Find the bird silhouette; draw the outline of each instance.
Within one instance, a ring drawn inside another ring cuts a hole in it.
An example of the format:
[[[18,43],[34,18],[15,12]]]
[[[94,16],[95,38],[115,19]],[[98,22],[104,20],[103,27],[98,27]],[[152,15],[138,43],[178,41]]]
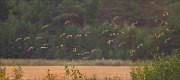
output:
[[[28,52],[34,49],[34,47],[29,47],[27,51]]]
[[[30,37],[26,37],[25,36],[24,41],[30,39]]]
[[[47,28],[49,26],[47,25],[43,26],[41,29],[43,30]]]
[[[136,47],[139,48],[143,46],[143,44],[140,44]]]
[[[109,40],[106,42],[110,45],[113,41],[114,40]]]
[[[22,40],[22,38],[18,38],[14,41],[19,42],[17,41]]]

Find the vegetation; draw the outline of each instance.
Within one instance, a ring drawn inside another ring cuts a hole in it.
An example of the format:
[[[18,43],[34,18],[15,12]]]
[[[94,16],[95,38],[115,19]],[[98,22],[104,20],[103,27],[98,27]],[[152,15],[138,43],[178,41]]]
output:
[[[142,65],[136,66],[132,66],[131,72],[130,72],[132,80],[166,80],[179,80],[180,78],[179,73],[180,75],[180,60],[179,55],[175,55],[173,56],[164,56],[155,58],[150,62],[145,62],[143,66]],[[46,76],[42,79],[47,80],[56,80],[60,79],[67,80],[96,80],[99,79],[95,76],[97,75],[88,76],[84,74],[82,74],[79,70],[74,67],[76,66],[69,66],[65,65],[65,76],[58,78],[56,74],[54,74],[50,73],[50,70],[47,71]],[[14,71],[14,75],[13,78],[8,77],[8,75],[6,73],[6,68],[0,68],[0,80],[19,80],[23,79],[23,72],[21,68],[22,67],[15,67],[13,73]],[[115,76],[113,77],[109,77],[103,78],[106,80],[122,80],[123,78],[119,76]]]
[[[74,67],[76,66],[69,66],[65,65],[65,76],[59,77],[55,74],[50,73],[50,70],[48,70],[45,77],[44,78],[40,78],[38,79],[45,80],[60,80],[58,79],[62,80],[60,79],[67,80],[98,80],[98,77],[97,79],[96,75],[89,76],[82,74],[79,70]],[[20,68],[22,67],[14,67],[14,74],[12,78],[10,76],[9,78],[7,74],[6,73],[6,68],[1,68],[0,66],[0,80],[24,80],[22,72],[23,73],[22,69]],[[112,77],[107,77],[103,79],[107,80],[121,80],[121,77],[115,76],[114,77],[110,78]],[[36,78],[34,79],[36,80]]]
[[[132,80],[176,80],[180,79],[180,75],[179,77],[180,71],[180,60],[179,56],[168,56],[166,57],[159,57],[154,60],[150,63],[146,63],[146,65],[144,66],[133,67],[131,72]]]
[[[23,74],[23,72],[20,66],[18,67],[14,67],[14,71],[13,69],[14,75],[14,79],[12,80],[22,80]]]
[[[50,72],[49,68],[46,74],[46,78],[45,76],[44,80],[56,80],[56,75],[50,73]]]
[[[55,60],[39,59],[0,59],[0,66],[15,66],[19,65],[20,66],[62,66],[67,65],[82,66],[129,66],[134,65],[136,64],[131,61],[129,60],[124,61],[120,60],[103,60],[105,59],[99,60],[70,60],[72,61],[68,60]]]
[[[176,80],[180,79],[179,75],[180,69],[179,65],[180,39],[179,35],[180,33],[180,0],[163,0],[163,2],[159,0],[0,0],[0,65],[39,65],[49,64],[52,65],[57,62],[57,65],[63,65],[69,61],[76,65],[88,65],[89,61],[94,65],[129,65],[129,63],[139,60],[143,62],[149,60],[145,66],[139,66],[132,69],[131,75],[133,80],[154,80],[158,79],[165,80]],[[74,68],[70,69],[65,65],[65,69],[67,73],[68,79],[72,79],[77,80],[81,79],[90,80],[96,80],[96,76],[89,78],[80,73],[80,71]],[[14,75],[13,80],[21,80],[23,76],[23,72],[20,66],[14,69]],[[6,68],[0,68],[0,80],[7,80],[11,79],[6,74]],[[56,76],[48,70],[45,80],[52,80],[56,79]],[[42,60],[47,60],[58,59],[56,60],[39,64]],[[120,77],[117,76],[105,79],[120,79]],[[38,63],[31,62],[32,59],[40,60]],[[129,61],[126,63],[116,62],[116,60],[125,61]],[[12,59],[12,62],[6,62],[7,59]],[[153,60],[154,56],[159,57]],[[64,60],[62,63],[57,60]],[[77,63],[72,62],[77,60]],[[28,60],[26,61],[21,61],[22,60]]]
[[[13,69],[13,73],[14,73],[12,77],[8,77],[10,76],[6,74],[6,67],[2,68],[4,67],[0,67],[0,80],[23,80],[22,76],[23,78],[23,72],[20,66],[18,67],[14,67]]]
[[[6,74],[6,68],[1,68],[0,66],[0,80],[9,80],[9,78]]]
[[[81,0],[26,0],[1,0],[0,15],[0,58],[14,58],[37,59],[39,58],[44,59],[66,59],[70,60],[85,59],[93,60],[94,59],[111,59],[132,60],[134,61],[139,59],[143,60],[152,59],[156,55],[172,55],[168,54],[175,50],[178,50],[180,46],[180,40],[179,36],[180,28],[179,29],[180,24],[179,20],[180,16],[179,6],[180,2],[179,0],[152,1],[136,0],[115,0],[111,1],[107,0],[87,0],[89,1]]]

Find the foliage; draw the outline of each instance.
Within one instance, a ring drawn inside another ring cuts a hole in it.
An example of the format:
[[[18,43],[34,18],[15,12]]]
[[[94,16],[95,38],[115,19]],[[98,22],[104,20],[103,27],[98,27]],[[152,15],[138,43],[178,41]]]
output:
[[[7,3],[9,2],[5,0],[1,0],[0,3],[0,21],[5,21],[7,18],[9,14],[9,5]]]
[[[104,79],[106,80],[124,80],[122,78],[118,76],[115,76],[111,78],[110,76],[109,78],[107,77]]]
[[[73,65],[71,69],[67,67],[69,66],[65,65],[65,69],[66,77],[67,75],[68,79],[77,80],[83,80],[83,77],[82,72],[81,74],[77,68],[76,70],[74,66]]]
[[[44,80],[56,80],[56,75],[50,73],[50,72],[49,68],[46,74],[46,76]]]
[[[65,72],[67,79],[74,80],[97,80],[96,75],[94,75],[91,77],[89,77],[81,73],[79,70],[74,67],[76,66],[71,66],[71,68],[68,67],[70,66],[65,65]]]
[[[47,1],[39,0],[1,0],[0,3],[0,55],[1,58],[16,58],[35,59],[39,58],[48,59],[66,59],[70,60],[87,59],[114,59],[131,60],[135,61],[139,59],[144,60],[151,59],[155,56],[167,55],[171,55],[171,52],[175,50],[180,48],[180,40],[179,33],[180,35],[179,20],[179,6],[180,2],[177,0],[154,1],[132,0],[112,0],[114,1],[106,0],[45,0]]]
[[[6,73],[6,68],[4,67],[5,68],[0,67],[0,80],[9,80],[9,78]]]
[[[23,74],[22,68],[19,66],[18,67],[14,67],[14,71],[13,69],[14,75],[14,79],[12,80],[22,80]]]
[[[146,65],[142,66],[133,67],[131,73],[132,80],[160,80],[158,79],[163,80],[176,80],[180,79],[179,75],[180,73],[180,60],[179,56],[167,56],[165,57],[159,57],[154,59],[156,60],[154,60],[150,63],[146,63]]]

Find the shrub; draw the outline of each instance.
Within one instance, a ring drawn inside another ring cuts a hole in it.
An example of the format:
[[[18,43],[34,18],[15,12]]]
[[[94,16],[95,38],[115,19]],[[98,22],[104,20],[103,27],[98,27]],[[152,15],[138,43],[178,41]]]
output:
[[[50,72],[49,68],[46,74],[46,78],[45,76],[44,80],[57,80],[56,77],[57,76],[51,73]]]
[[[82,72],[81,74],[80,71],[77,69],[75,69],[75,66],[71,66],[73,67],[70,69],[69,68],[66,64],[65,67],[65,71],[66,75],[69,79],[76,80],[80,80],[78,79],[82,80],[83,78]]]
[[[0,80],[9,80],[9,78],[6,74],[6,68],[5,67],[3,68],[0,67]]]
[[[105,80],[124,80],[119,76],[113,76],[112,78],[110,77],[106,77]]]
[[[132,80],[179,80],[180,78],[180,60],[179,56],[175,55],[176,56],[168,56],[155,58],[152,62],[145,63],[145,64],[146,65],[142,66],[133,67],[131,72],[130,72]]]
[[[65,66],[65,73],[67,78],[65,79],[70,80],[97,80],[96,75],[91,76],[93,77],[88,77],[80,72],[79,70],[74,67],[76,66],[71,66],[71,68],[69,68],[66,64]]]
[[[21,67],[20,66],[18,67],[14,67],[13,73],[14,71],[14,76],[13,80],[24,80],[22,79],[23,75],[23,72]]]

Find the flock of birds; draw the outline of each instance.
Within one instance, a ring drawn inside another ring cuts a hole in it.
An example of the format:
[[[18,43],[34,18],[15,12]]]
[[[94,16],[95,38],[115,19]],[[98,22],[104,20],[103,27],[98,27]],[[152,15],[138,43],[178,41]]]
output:
[[[65,33],[60,34],[59,37],[59,38],[63,38],[61,39],[65,38],[72,39],[76,39],[80,37],[84,37],[82,36],[87,37],[89,37],[87,36],[91,33],[90,32],[86,32],[84,35],[78,34],[74,35],[72,34],[68,34],[64,32]],[[17,42],[26,41],[30,39],[40,40],[41,38],[43,41],[43,37],[39,36],[38,36],[34,38],[32,38],[28,36],[29,37],[20,37],[15,40],[16,44]],[[98,50],[96,49],[92,49],[92,50],[82,53],[76,54],[81,56],[86,55],[92,53],[94,53],[94,51]],[[46,49],[50,48],[48,43],[44,43],[40,48],[42,49]],[[30,47],[25,51],[30,52],[34,50],[36,48],[32,46]],[[61,48],[65,47],[65,44],[61,43],[63,44],[59,44],[55,47],[57,48]],[[73,47],[74,48],[70,49],[73,53],[76,53],[78,49],[79,48]],[[48,28],[48,25],[46,25],[41,28],[43,30],[44,30]],[[67,21],[63,24],[67,24],[71,22],[68,21],[67,23]],[[83,57],[83,59],[87,59],[89,57]]]
[[[59,38],[65,38],[76,39],[80,37],[88,37],[88,35],[92,32],[86,32],[85,34],[81,35],[82,34],[77,34],[75,35],[71,34],[63,33],[59,35]],[[136,49],[134,48],[135,49],[130,49],[129,52],[132,57],[136,52],[136,50],[142,47],[143,47],[143,45],[145,44],[141,43],[137,45]],[[116,37],[120,35],[124,35],[126,33],[124,32],[117,32],[119,33],[114,32],[113,33],[109,33],[108,36],[110,37],[114,36]],[[20,40],[26,41],[32,38],[28,36],[29,37],[23,37],[25,38],[20,37],[15,40],[15,42],[17,42],[22,41]],[[77,54],[77,55],[81,55],[81,56],[92,53],[98,49],[92,49],[92,50],[82,53]],[[165,35],[163,34],[165,33],[161,33],[159,34],[155,33],[152,37],[157,39]],[[39,48],[43,49],[47,49],[49,48],[49,44],[47,43],[45,43]],[[166,21],[159,19],[157,19],[154,21],[159,22],[161,23],[158,25],[167,24],[167,22],[164,22]],[[137,22],[132,23],[132,27],[129,28],[128,31],[135,28],[135,25],[139,23],[139,21],[135,21]],[[114,39],[111,39],[106,42],[109,46],[110,45],[114,42]],[[126,44],[125,40],[124,42],[120,42],[118,46],[119,47],[121,48],[122,46],[126,45]],[[60,48],[65,47],[65,44],[61,43],[63,44],[59,44],[55,47],[57,48]],[[76,53],[78,50],[78,48],[74,47],[70,50],[74,53]],[[32,45],[31,47],[30,47],[25,51],[29,52],[35,49]],[[108,32],[110,32],[110,30],[106,29],[107,30],[103,30],[101,33],[102,35]],[[169,42],[172,38],[173,37],[168,37],[170,38],[165,39],[164,43],[168,43],[168,40]],[[41,28],[43,30],[44,30],[48,28],[48,25],[46,25]],[[163,14],[164,18],[166,16],[168,16],[168,12],[164,12]],[[43,37],[39,36],[35,38],[33,38],[37,40],[38,39],[43,39]],[[166,31],[170,32],[170,33],[174,31],[175,30],[166,29]],[[64,23],[66,25],[72,22],[69,20]],[[121,17],[117,16],[112,19],[115,20]],[[130,35],[128,36],[125,37],[135,37]],[[83,57],[86,58],[88,57]]]

